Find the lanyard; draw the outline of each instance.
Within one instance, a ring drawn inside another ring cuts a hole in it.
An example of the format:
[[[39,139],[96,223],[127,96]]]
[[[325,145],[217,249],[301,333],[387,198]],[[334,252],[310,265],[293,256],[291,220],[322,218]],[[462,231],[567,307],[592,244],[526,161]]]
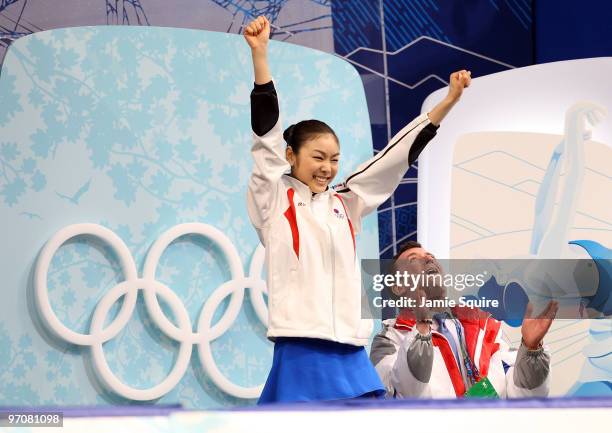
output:
[[[468,381],[470,386],[474,385],[479,380],[480,376],[478,369],[471,359],[466,349],[466,344],[465,339],[463,335],[463,330],[462,326],[459,321],[455,318],[449,313],[449,316],[455,325],[459,342],[459,346],[461,351],[461,355],[466,369]]]

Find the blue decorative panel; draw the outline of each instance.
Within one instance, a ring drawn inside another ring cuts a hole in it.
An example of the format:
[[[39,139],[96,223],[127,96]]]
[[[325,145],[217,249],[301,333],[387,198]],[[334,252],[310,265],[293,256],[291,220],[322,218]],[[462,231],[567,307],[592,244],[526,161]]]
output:
[[[429,94],[446,85],[450,73],[463,68],[471,70],[474,77],[531,64],[533,56],[532,43],[531,0],[479,0],[468,3],[433,0],[387,0],[369,1],[347,0],[332,3],[335,51],[356,67],[363,79],[369,106],[374,147],[380,151],[391,137],[420,112],[422,103]],[[416,228],[416,217],[409,224],[399,223],[393,214],[389,225],[380,220],[380,246],[384,258],[389,250],[391,257],[403,239],[409,239]],[[411,186],[396,191],[390,206],[416,206],[417,163],[404,178]],[[387,239],[386,230],[391,234],[391,243]]]

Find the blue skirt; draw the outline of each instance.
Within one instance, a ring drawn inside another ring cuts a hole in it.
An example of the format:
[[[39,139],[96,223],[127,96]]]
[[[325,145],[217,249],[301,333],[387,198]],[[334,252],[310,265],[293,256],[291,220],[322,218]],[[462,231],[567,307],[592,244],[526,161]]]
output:
[[[382,397],[385,393],[385,389],[364,348],[320,339],[279,337],[275,343],[272,367],[261,395],[257,404],[280,402],[320,401],[368,397]]]

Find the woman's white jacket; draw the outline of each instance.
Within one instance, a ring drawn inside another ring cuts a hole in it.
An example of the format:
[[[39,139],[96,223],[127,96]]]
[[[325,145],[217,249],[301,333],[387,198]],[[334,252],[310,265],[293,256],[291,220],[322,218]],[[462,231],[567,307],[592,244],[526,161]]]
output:
[[[359,346],[367,345],[372,329],[371,320],[361,318],[361,280],[356,251],[355,236],[359,233],[362,218],[388,199],[420,152],[435,135],[437,129],[424,114],[416,118],[395,135],[388,145],[371,159],[360,165],[343,183],[318,194],[312,194],[308,186],[288,174],[290,167],[285,157],[285,147],[277,97],[273,82],[262,85],[256,85],[251,95],[253,138],[252,155],[254,163],[248,186],[247,201],[249,216],[266,251],[269,318],[267,337],[306,337],[323,339]]]

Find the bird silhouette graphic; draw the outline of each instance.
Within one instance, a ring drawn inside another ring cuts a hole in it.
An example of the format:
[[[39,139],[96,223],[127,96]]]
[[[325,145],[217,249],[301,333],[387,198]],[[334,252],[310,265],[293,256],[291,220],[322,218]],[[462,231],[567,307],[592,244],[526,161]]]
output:
[[[61,198],[65,199],[71,202],[76,205],[78,205],[81,198],[85,193],[89,190],[91,182],[90,178],[85,184],[81,186],[77,192],[72,196],[68,196],[60,193],[56,191],[57,196]]]
[[[20,215],[24,216],[30,219],[38,219],[42,220],[42,217],[39,215],[34,213],[26,212],[21,212]]]

